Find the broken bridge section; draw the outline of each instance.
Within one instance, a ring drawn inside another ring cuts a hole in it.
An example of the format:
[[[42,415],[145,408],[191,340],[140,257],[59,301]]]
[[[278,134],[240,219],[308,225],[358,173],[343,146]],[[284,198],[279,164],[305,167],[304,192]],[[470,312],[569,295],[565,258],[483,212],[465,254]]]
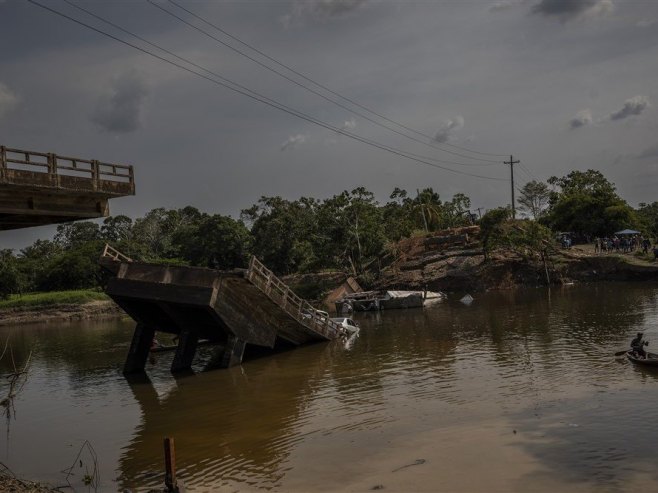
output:
[[[135,184],[132,166],[63,156],[52,153],[45,153],[16,149],[0,146],[0,231],[109,216],[109,199],[135,194]]]
[[[247,270],[220,271],[206,268],[159,265],[132,261],[107,245],[101,259],[101,265],[115,276],[108,282],[106,293],[135,320],[137,324],[124,368],[124,374],[143,372],[156,331],[178,336],[178,343],[171,367],[172,372],[188,370],[191,366],[199,339],[204,339],[222,347],[216,358],[217,366],[225,368],[240,364],[247,345],[271,348],[278,344],[296,346],[315,341],[332,340],[341,334],[340,326],[315,310],[310,304],[299,297],[253,256]]]

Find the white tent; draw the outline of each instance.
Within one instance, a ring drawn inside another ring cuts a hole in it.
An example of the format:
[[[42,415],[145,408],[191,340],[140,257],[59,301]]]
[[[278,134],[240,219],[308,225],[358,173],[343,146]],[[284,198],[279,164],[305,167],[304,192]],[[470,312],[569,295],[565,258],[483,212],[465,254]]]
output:
[[[640,234],[640,231],[633,230],[629,229],[626,229],[621,231],[615,232],[615,235],[631,235]]]

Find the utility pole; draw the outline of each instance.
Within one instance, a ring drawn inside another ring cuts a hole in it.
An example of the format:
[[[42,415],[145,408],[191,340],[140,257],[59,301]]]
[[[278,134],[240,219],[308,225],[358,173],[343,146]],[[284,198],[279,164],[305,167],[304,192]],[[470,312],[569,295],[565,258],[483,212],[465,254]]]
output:
[[[510,155],[510,160],[509,162],[505,161],[504,164],[508,164],[510,165],[511,177],[511,200],[513,219],[515,219],[515,193],[514,182],[513,165],[515,164],[519,164],[521,160],[514,161],[512,155]]]

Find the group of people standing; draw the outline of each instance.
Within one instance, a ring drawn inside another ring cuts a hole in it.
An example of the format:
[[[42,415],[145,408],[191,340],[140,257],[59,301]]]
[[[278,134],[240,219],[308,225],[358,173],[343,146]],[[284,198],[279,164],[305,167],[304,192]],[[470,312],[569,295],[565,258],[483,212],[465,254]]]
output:
[[[627,235],[621,236],[613,235],[615,236],[602,238],[596,237],[594,240],[594,245],[595,253],[603,253],[614,252],[629,253],[640,249],[641,247],[643,253],[648,253],[651,246],[651,240],[640,235]],[[654,249],[654,255],[658,250],[658,249]]]

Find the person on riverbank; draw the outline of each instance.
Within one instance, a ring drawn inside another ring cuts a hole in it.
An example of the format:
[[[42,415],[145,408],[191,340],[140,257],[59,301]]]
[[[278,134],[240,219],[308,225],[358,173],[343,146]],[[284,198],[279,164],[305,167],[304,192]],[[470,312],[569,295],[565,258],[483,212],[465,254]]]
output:
[[[648,341],[643,341],[643,333],[640,332],[630,343],[631,347],[631,351],[638,357],[642,358],[646,358],[646,353],[644,350],[644,346],[648,345]]]

